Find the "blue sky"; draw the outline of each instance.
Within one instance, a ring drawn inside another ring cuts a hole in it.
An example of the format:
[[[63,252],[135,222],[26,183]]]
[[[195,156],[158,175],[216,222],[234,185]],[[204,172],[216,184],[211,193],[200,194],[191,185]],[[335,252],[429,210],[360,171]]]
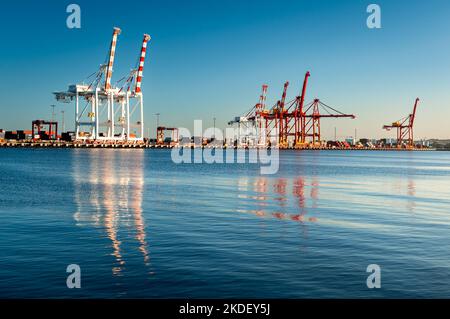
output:
[[[445,0],[423,1],[392,0],[388,1],[337,0],[281,1],[122,1],[111,1],[26,1],[2,4],[0,11],[2,42],[0,53],[0,128],[11,129],[29,128],[32,119],[51,117],[50,104],[55,104],[51,91],[64,90],[70,84],[81,81],[96,70],[105,59],[113,26],[123,29],[118,41],[113,81],[118,80],[134,66],[138,54],[143,32],[151,35],[142,88],[145,96],[145,119],[153,137],[156,124],[155,113],[161,113],[161,125],[192,127],[194,119],[203,119],[206,126],[212,126],[212,118],[217,117],[217,127],[224,127],[231,118],[244,112],[257,102],[261,84],[269,84],[268,105],[272,105],[280,97],[283,84],[287,79],[291,84],[288,99],[298,95],[305,71],[312,72],[306,101],[316,97],[344,112],[357,114],[357,120],[323,120],[324,137],[332,137],[337,126],[339,136],[351,136],[357,128],[359,137],[381,137],[394,135],[381,130],[381,126],[403,117],[410,113],[415,97],[422,99],[417,120],[416,137],[450,137],[450,18],[450,2]],[[366,26],[366,6],[371,3],[380,4],[382,11],[382,30],[369,30]],[[77,2],[81,7],[81,30],[66,28],[66,5]],[[58,104],[57,111],[66,110],[66,128],[73,126],[73,105]]]

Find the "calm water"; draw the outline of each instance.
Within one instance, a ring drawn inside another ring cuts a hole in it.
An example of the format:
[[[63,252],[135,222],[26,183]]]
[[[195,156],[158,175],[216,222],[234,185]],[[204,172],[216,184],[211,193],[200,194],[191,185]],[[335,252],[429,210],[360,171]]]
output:
[[[257,164],[192,164],[176,165],[171,162],[169,150],[58,150],[0,149],[0,297],[157,297],[285,297],[290,298],[325,297],[450,297],[450,152],[303,152],[287,151],[281,153],[281,166],[278,175],[261,176]],[[366,287],[366,266],[377,263],[382,269],[382,289],[372,291]],[[80,265],[82,289],[66,289],[66,266],[73,263]]]

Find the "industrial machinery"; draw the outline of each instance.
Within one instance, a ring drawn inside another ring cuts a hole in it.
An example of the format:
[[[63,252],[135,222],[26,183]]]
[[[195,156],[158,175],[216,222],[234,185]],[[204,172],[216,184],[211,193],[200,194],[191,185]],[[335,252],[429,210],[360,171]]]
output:
[[[179,140],[179,132],[178,128],[174,128],[168,127],[158,126],[157,129],[157,134],[156,145],[163,145],[165,144],[174,145],[178,144]],[[171,132],[171,137],[166,139],[165,134],[166,130]]]
[[[50,139],[55,140],[57,139],[58,129],[58,123],[53,121],[38,120],[34,120],[33,122],[32,120],[32,139],[35,140],[41,139],[46,140]],[[44,130],[44,126],[48,126],[48,131]]]
[[[400,148],[404,147],[409,148],[414,148],[414,123],[417,109],[420,99],[416,98],[413,109],[413,112],[406,117],[402,119],[392,123],[391,125],[384,125],[383,128],[388,131],[395,129],[397,130],[397,147]]]
[[[69,103],[75,100],[75,140],[108,141],[142,142],[144,137],[143,96],[141,88],[143,70],[147,47],[150,36],[145,33],[142,43],[139,59],[137,65],[126,78],[124,85],[120,88],[111,84],[117,40],[121,32],[120,28],[114,28],[106,63],[102,64],[98,70],[87,78],[93,80],[88,84],[80,84],[70,85],[67,91],[61,92],[54,92],[56,99],[61,102]],[[120,106],[116,110],[116,103]],[[88,131],[82,131],[87,127]],[[134,133],[137,129],[138,133]]]
[[[303,148],[320,145],[321,141],[321,118],[347,118],[356,119],[355,115],[343,113],[317,99],[305,106],[305,99],[308,81],[311,72],[306,72],[304,79],[301,94],[291,101],[286,102],[287,90],[289,86],[289,82],[285,82],[281,99],[269,110],[265,108],[265,104],[267,89],[267,85],[263,85],[263,92],[258,103],[244,116],[235,118],[235,120],[229,122],[229,125],[238,125],[238,130],[240,135],[245,134],[245,129],[242,133],[242,124],[247,128],[252,128],[251,132],[256,132],[257,145],[252,146],[265,147],[273,146],[280,148],[287,148],[291,145],[296,148]],[[245,140],[246,137],[238,136],[238,144]],[[249,146],[248,143],[244,146]]]

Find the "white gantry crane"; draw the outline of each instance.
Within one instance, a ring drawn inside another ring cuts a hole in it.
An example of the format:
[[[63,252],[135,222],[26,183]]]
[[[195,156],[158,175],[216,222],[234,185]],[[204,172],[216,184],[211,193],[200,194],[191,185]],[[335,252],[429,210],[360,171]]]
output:
[[[131,72],[124,85],[120,88],[111,84],[117,40],[118,36],[122,31],[118,28],[114,28],[109,52],[106,63],[101,65],[98,71],[89,76],[91,83],[70,85],[66,92],[54,92],[56,99],[61,102],[71,103],[75,99],[75,132],[76,140],[83,141],[111,141],[135,142],[143,141],[144,135],[143,100],[143,95],[141,88],[143,69],[147,46],[150,36],[145,33],[137,66]],[[124,90],[125,85],[129,86]],[[119,108],[115,109],[118,104]]]
[[[259,98],[259,102],[248,111],[245,115],[239,116],[228,122],[228,125],[232,126],[235,131],[233,139],[236,143],[236,147],[246,147],[250,146],[255,147],[260,147],[266,144],[266,136],[264,119],[261,115],[262,113],[267,112],[266,107],[266,100],[268,85],[264,84],[262,87],[262,92]]]

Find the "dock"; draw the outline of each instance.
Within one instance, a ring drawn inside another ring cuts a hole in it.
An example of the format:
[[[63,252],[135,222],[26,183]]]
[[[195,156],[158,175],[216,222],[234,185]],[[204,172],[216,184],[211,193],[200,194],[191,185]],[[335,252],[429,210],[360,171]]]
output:
[[[64,141],[6,141],[4,142],[0,142],[0,148],[54,148],[59,149],[64,148],[103,149],[107,148],[110,149],[171,149],[175,148],[200,149],[243,149],[247,150],[252,149],[256,149],[256,147],[216,146],[208,145],[192,145],[188,146],[174,145],[161,145],[145,143],[103,143],[99,142],[93,143],[68,142]],[[435,151],[435,148],[404,148],[382,147],[344,147],[310,146],[312,147],[297,148],[291,147],[277,148],[281,151],[289,150],[304,151],[310,150],[311,151],[363,151]],[[269,146],[265,149],[271,149]]]

